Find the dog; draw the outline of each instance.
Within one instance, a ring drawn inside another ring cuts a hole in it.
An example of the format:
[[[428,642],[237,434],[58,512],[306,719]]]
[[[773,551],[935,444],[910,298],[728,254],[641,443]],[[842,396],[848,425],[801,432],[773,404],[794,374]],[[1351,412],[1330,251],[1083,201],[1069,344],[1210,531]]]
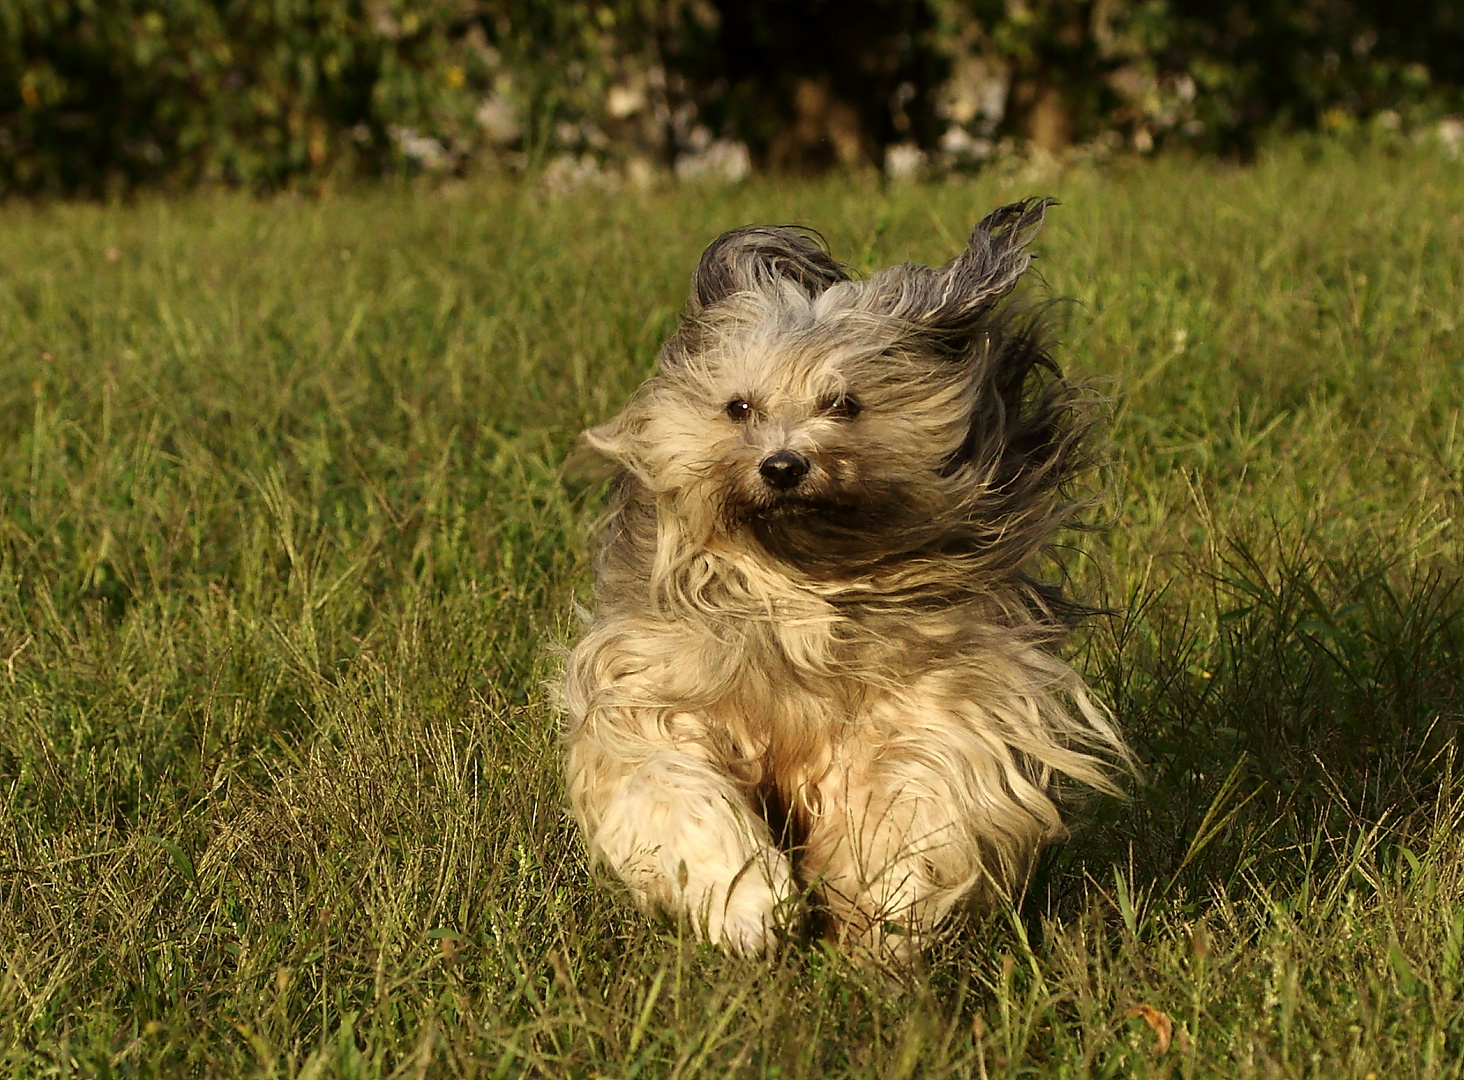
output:
[[[721,235],[702,254],[679,326],[661,350],[656,371],[615,418],[584,433],[583,444],[613,469],[613,498],[601,537],[594,608],[587,631],[568,656],[563,685],[567,793],[594,860],[617,874],[641,908],[686,919],[698,934],[736,954],[764,954],[797,922],[805,899],[821,912],[827,935],[858,955],[909,965],[955,907],[1018,897],[1041,847],[1063,833],[1058,803],[1065,780],[1113,791],[1115,767],[1129,760],[1121,737],[1076,672],[1053,650],[1083,608],[1032,571],[1061,528],[1086,521],[1101,456],[1102,398],[1064,377],[1049,354],[1041,309],[1003,303],[1026,271],[1050,200],[1032,198],[998,209],[977,224],[963,253],[942,268],[903,264],[859,280],[831,257],[818,235],[795,227],[744,227]]]

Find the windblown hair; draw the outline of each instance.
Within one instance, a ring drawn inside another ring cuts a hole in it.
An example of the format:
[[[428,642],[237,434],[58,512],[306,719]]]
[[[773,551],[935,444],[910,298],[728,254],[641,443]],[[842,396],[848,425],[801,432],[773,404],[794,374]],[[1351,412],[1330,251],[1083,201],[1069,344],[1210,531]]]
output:
[[[857,281],[809,231],[751,226],[719,236],[699,260],[686,310],[653,375],[617,417],[584,435],[587,446],[613,464],[615,496],[603,534],[593,624],[570,656],[565,682],[568,792],[593,854],[621,877],[641,905],[688,916],[699,931],[735,952],[760,952],[793,918],[802,892],[825,910],[831,935],[880,957],[908,960],[955,904],[1012,895],[1024,886],[1035,852],[1062,829],[1054,797],[1058,777],[1111,789],[1110,763],[1127,761],[1122,742],[1075,672],[1052,651],[1081,606],[1033,573],[1060,528],[1082,524],[1091,497],[1099,401],[1061,375],[1044,336],[1041,313],[1002,304],[1026,270],[1049,201],[1032,199],[998,209],[977,225],[964,252],[941,269],[904,264]]]

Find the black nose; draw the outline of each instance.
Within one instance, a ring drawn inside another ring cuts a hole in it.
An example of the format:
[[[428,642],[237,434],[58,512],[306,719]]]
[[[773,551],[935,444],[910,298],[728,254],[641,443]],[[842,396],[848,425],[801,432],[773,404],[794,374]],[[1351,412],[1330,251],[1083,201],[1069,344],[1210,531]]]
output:
[[[764,481],[769,487],[782,491],[790,490],[797,486],[810,470],[809,462],[802,456],[787,450],[781,450],[770,455],[761,462],[759,471]]]

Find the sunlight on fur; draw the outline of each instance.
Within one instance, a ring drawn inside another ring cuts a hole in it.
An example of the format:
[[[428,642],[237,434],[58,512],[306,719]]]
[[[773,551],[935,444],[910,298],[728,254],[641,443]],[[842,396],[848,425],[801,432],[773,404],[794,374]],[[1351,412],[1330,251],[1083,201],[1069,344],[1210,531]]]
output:
[[[594,858],[614,871],[642,907],[686,918],[699,933],[737,954],[761,954],[803,921],[807,901],[825,934],[862,957],[907,964],[955,906],[1013,898],[1023,890],[1037,851],[1063,831],[1057,801],[1061,778],[1112,791],[1111,771],[1129,757],[1105,713],[1054,647],[1084,609],[1034,572],[1055,534],[1091,508],[1101,403],[1088,389],[1064,379],[1048,353],[1039,316],[1002,303],[1026,271],[1049,202],[1032,198],[997,210],[977,225],[964,252],[942,269],[904,264],[856,281],[810,233],[789,227],[748,227],[721,235],[702,256],[679,328],[662,350],[657,370],[618,416],[583,437],[615,469],[614,502],[602,534],[593,622],[569,658],[564,684],[568,792]]]

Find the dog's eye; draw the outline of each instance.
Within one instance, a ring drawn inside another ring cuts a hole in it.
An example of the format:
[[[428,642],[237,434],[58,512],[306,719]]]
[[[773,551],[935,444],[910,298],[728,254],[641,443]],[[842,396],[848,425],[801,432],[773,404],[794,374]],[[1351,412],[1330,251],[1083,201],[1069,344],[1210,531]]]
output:
[[[744,422],[752,416],[753,406],[744,399],[735,399],[726,404],[725,411],[730,419],[735,422]]]
[[[822,410],[825,414],[840,419],[851,420],[858,416],[862,410],[861,404],[853,397],[846,395],[841,395],[823,403]]]

